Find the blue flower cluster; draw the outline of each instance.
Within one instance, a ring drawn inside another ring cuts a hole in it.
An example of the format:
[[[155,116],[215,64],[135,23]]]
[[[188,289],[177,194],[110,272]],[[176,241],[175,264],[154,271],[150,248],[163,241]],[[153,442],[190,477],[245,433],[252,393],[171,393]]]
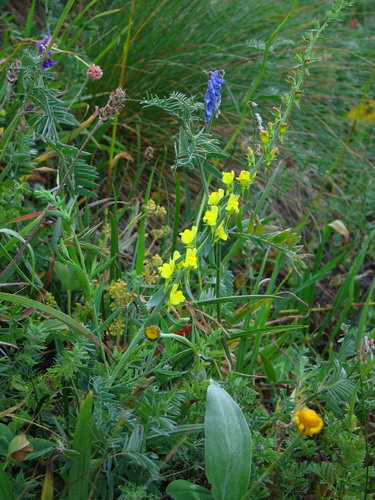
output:
[[[43,54],[46,50],[50,40],[51,36],[50,34],[46,35],[44,39],[39,42],[37,42],[38,51]],[[52,52],[54,51],[50,50],[47,58],[43,63],[43,69],[47,69],[52,66],[57,64],[57,61],[55,61],[51,60],[50,55],[54,53]]]
[[[211,120],[214,110],[216,118],[217,117],[221,101],[221,89],[222,85],[225,81],[224,78],[225,70],[217,70],[215,71],[210,71],[209,74],[208,88],[206,92],[204,101],[205,103],[205,114],[204,118],[207,123]]]

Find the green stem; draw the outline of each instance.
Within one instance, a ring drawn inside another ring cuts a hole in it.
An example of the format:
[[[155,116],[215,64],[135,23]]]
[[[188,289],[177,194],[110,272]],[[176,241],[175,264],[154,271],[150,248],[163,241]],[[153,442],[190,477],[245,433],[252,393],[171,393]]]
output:
[[[172,247],[171,252],[173,255],[173,253],[176,249],[177,245],[177,241],[179,229],[180,212],[181,200],[181,191],[180,180],[177,172],[175,169],[174,174],[175,181],[176,187],[176,193],[175,208],[174,221],[173,232]]]
[[[199,163],[199,170],[201,178],[203,188],[207,197],[209,196],[209,190],[208,188],[209,184],[207,181],[206,176],[204,170],[203,164],[200,161]]]
[[[219,241],[216,244],[216,287],[215,285],[216,293],[216,300],[217,298],[216,306],[217,316],[217,320],[220,325],[222,320],[221,311],[220,291],[221,279],[221,245]],[[224,351],[229,365],[230,369],[233,370],[233,365],[228,344],[227,341],[225,332],[222,329],[221,336]]]

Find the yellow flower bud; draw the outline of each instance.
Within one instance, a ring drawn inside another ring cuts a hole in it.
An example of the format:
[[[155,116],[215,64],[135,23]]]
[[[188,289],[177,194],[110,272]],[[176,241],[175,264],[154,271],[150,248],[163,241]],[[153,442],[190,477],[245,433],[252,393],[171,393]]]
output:
[[[197,227],[195,226],[193,226],[191,230],[189,229],[187,229],[180,233],[181,239],[184,244],[189,246],[193,243],[197,233]]]
[[[254,165],[255,161],[255,157],[253,149],[249,146],[248,148],[247,146],[247,157],[248,165],[249,167],[253,165]]]
[[[220,201],[224,196],[224,190],[222,189],[218,189],[218,191],[212,192],[209,197],[208,200],[208,204],[211,205],[218,205]]]
[[[304,435],[313,435],[318,433],[322,430],[324,423],[320,416],[313,410],[306,408],[302,410],[297,412],[296,413],[294,419],[300,433]]]
[[[265,147],[268,143],[269,141],[269,132],[266,130],[264,129],[260,131],[260,136],[261,140]]]
[[[207,211],[206,212],[203,218],[203,222],[212,227],[216,225],[217,218],[218,214],[218,207],[214,205],[210,208],[212,209]]]

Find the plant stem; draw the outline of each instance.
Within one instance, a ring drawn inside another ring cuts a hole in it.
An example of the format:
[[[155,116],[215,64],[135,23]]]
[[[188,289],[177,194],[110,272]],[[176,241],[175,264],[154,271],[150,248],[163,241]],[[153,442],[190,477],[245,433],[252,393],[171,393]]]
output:
[[[174,218],[172,246],[171,252],[172,254],[176,250],[177,242],[179,227],[180,214],[181,198],[181,191],[180,180],[178,174],[176,170],[174,170],[174,174],[176,189],[175,212]]]
[[[215,251],[216,249],[216,287],[215,285],[216,293],[216,298],[220,299],[221,274],[221,243],[217,241]],[[222,329],[221,335],[223,347],[230,369],[233,370],[233,365],[231,357],[229,348],[226,337],[226,333]],[[221,313],[221,302],[219,299],[216,303],[217,320],[220,325],[222,320]]]

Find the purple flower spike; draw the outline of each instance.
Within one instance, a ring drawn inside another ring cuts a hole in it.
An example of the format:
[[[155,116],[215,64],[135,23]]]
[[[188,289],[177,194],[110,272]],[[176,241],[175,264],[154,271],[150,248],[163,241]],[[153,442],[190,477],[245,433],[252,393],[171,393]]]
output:
[[[44,54],[50,41],[51,35],[47,34],[44,38],[44,39],[38,42],[37,43],[38,51],[43,54]],[[49,56],[55,52],[53,50],[49,50],[47,59],[43,62],[43,66],[42,66],[44,70],[48,69],[48,68],[57,64],[57,61],[53,61]]]
[[[215,71],[210,71],[209,74],[208,88],[206,92],[204,101],[206,106],[205,110],[205,114],[204,118],[207,123],[211,120],[214,110],[217,118],[221,101],[221,89],[222,85],[225,81],[224,78],[225,70],[217,70]]]

